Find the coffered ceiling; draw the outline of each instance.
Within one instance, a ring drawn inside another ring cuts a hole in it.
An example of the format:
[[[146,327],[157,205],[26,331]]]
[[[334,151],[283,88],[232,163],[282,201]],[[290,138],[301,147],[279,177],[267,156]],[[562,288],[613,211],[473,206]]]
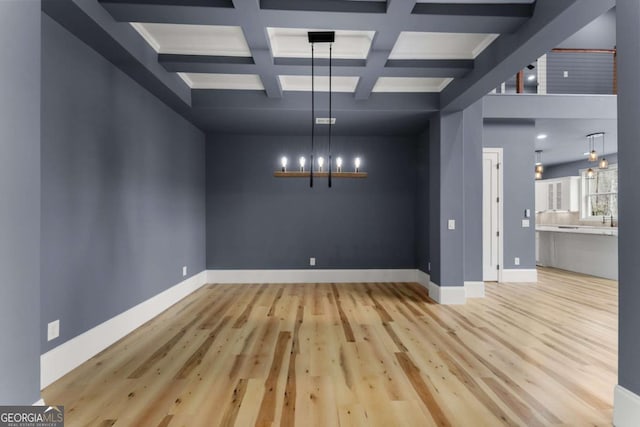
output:
[[[425,128],[428,116],[440,110],[453,111],[470,105],[534,59],[552,48],[613,5],[614,0],[440,0],[97,0],[43,0],[43,10],[201,128],[208,131],[246,132],[253,122],[265,124],[258,132],[287,133],[300,128],[292,122],[308,116],[311,85],[311,47],[307,40],[308,30],[336,30],[336,39],[332,46],[334,107],[337,133],[367,133],[367,116],[378,120],[373,128],[393,133],[413,133]],[[328,44],[317,44],[315,48],[316,66],[315,89],[320,93],[328,90]]]

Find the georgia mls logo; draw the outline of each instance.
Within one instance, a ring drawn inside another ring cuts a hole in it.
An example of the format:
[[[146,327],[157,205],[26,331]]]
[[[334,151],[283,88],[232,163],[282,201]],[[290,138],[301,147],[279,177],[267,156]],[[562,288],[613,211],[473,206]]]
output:
[[[60,406],[2,406],[0,409],[0,427],[64,427],[64,407]]]

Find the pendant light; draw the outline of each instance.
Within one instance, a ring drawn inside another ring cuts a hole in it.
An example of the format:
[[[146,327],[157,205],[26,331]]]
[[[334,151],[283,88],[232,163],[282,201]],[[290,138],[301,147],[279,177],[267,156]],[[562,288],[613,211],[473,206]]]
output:
[[[599,169],[608,169],[609,163],[608,165],[608,160],[604,157],[605,149],[605,133],[603,132],[601,133],[602,139],[602,153],[603,157],[600,159],[599,164]]]
[[[589,145],[589,150],[588,161],[591,162],[597,162],[598,158],[597,152],[595,150],[594,144],[594,140],[595,136],[599,135],[599,133],[594,133],[587,135],[587,137]]]
[[[542,150],[535,150],[536,156],[536,161],[534,170],[535,174],[535,179],[538,180],[542,179],[542,174],[544,170],[544,167],[541,160],[541,156]]]
[[[588,168],[586,172],[586,178],[589,179],[594,179],[595,177],[595,172],[592,168]]]

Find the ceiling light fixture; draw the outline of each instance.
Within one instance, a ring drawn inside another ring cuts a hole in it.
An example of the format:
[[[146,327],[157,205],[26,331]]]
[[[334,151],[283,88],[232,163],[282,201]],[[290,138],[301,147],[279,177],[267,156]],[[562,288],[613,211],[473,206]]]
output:
[[[543,133],[536,136],[538,137],[535,137],[539,140],[545,139],[549,136],[548,135]]]
[[[304,169],[306,161],[305,157],[300,157],[299,162],[300,167],[299,171],[286,171],[287,161],[286,157],[282,157],[281,162],[281,170],[274,173],[274,177],[309,177],[309,185],[313,188],[314,178],[328,176],[328,186],[332,188],[332,178],[367,178],[367,172],[360,172],[360,165],[361,161],[358,156],[355,160],[355,172],[343,172],[342,168],[343,164],[343,160],[340,156],[336,160],[337,169],[334,174],[332,168],[332,127],[337,120],[332,115],[332,49],[335,38],[335,31],[308,31],[308,40],[311,45],[311,113],[312,117],[311,124],[311,149],[309,167],[308,173]],[[315,117],[315,43],[329,43],[329,117]],[[315,139],[315,125],[329,125],[328,138],[326,173],[325,170],[325,158],[320,155],[317,159],[317,169],[314,173],[314,155],[316,154]]]
[[[528,81],[532,81],[536,79],[536,76],[532,74],[533,75],[529,75],[527,78]]]
[[[595,133],[589,134],[585,137],[587,137],[589,145],[589,150],[588,161],[591,162],[597,162],[598,160],[598,155],[596,151],[595,150],[594,141],[595,137],[599,136],[604,134],[602,132],[599,132]]]
[[[542,174],[544,170],[544,166],[543,165],[541,159],[542,150],[535,150],[536,157],[535,162],[534,175],[536,180],[541,180],[542,178]]]
[[[602,153],[603,157],[600,159],[599,164],[599,169],[608,169],[609,164],[607,159],[604,157],[605,151],[605,133],[603,132],[601,133],[602,139]]]

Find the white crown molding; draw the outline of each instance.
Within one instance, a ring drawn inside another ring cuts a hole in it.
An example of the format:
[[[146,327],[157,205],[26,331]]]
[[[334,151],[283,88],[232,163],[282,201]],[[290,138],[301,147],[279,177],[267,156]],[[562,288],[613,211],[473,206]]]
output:
[[[139,327],[196,290],[203,286],[206,282],[207,273],[203,271],[172,287],[87,331],[52,349],[41,356],[41,388],[43,389],[52,383]]]
[[[502,274],[500,282],[503,283],[533,283],[537,282],[537,269],[504,269],[501,274]]]
[[[616,427],[637,427],[640,419],[640,396],[617,384],[614,389],[614,402],[613,425]]]

